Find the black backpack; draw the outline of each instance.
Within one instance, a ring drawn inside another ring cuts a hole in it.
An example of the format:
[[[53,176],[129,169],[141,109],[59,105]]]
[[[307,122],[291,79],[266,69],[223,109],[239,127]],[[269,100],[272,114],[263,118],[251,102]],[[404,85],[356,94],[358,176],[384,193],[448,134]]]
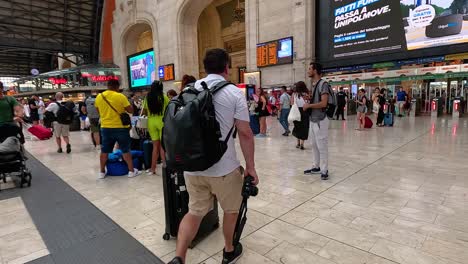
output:
[[[56,121],[56,117],[53,112],[46,111],[44,114],[43,123],[44,121],[44,126],[47,128],[52,128],[53,126],[53,122]]]
[[[231,129],[223,141],[220,125],[216,119],[216,115],[213,100],[214,94],[232,83],[224,81],[209,89],[206,83],[202,81],[203,91],[198,91],[193,84],[186,88],[180,95],[169,102],[165,112],[163,134],[162,138],[163,146],[166,152],[166,161],[169,168],[176,170],[192,172],[206,170],[218,162],[223,156],[228,148],[227,144],[235,129],[235,124]]]
[[[64,124],[67,125],[72,124],[74,116],[74,113],[73,109],[75,106],[73,102],[67,102],[59,103],[57,102],[58,107],[59,105],[59,111],[58,109],[56,121],[60,124]]]

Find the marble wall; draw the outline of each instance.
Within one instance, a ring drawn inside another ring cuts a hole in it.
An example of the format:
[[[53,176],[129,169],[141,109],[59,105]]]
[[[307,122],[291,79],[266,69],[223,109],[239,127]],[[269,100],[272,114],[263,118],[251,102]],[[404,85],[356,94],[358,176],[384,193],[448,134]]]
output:
[[[132,53],[133,42],[138,41],[133,37],[149,29],[153,32],[153,46],[156,52],[156,60],[157,66],[171,63],[175,64],[176,77],[177,81],[186,73],[198,76],[199,72],[198,41],[198,32],[197,28],[198,20],[203,10],[211,4],[214,0],[117,0],[114,15],[114,22],[112,26],[114,62],[121,67],[123,73],[127,72],[126,57]],[[246,59],[248,71],[256,71],[256,47],[257,43],[294,36],[294,64],[261,68],[262,76],[262,82],[265,87],[284,84],[288,85],[298,81],[306,79],[306,66],[315,56],[314,40],[315,20],[315,0],[246,0],[245,6],[246,12]],[[127,75],[123,74],[123,87],[128,87]],[[167,83],[166,88],[173,88],[171,83]]]

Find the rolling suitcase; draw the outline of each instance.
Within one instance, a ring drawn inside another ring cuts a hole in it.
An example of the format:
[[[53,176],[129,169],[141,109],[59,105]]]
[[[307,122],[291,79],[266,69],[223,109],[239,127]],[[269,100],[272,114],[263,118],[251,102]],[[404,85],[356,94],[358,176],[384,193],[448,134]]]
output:
[[[189,194],[186,188],[183,172],[172,170],[166,167],[167,168],[163,168],[163,188],[164,194],[165,214],[166,226],[165,233],[163,237],[164,240],[168,240],[172,237],[177,237],[177,235],[180,223],[185,215],[188,211]],[[213,208],[203,219],[197,234],[190,247],[193,248],[197,243],[199,241],[218,228],[219,228],[218,203],[215,198]]]
[[[47,140],[51,138],[52,138],[53,135],[50,129],[44,127],[40,125],[34,125],[29,128],[28,131],[30,133],[36,137],[40,140]]]
[[[151,140],[145,140],[143,143],[143,157],[144,161],[145,169],[147,169],[151,168],[152,162],[153,143]]]
[[[387,126],[393,126],[394,124],[394,120],[393,116],[394,117],[392,113],[386,113],[384,117],[384,125]]]
[[[369,129],[373,127],[373,122],[370,118],[366,116],[365,118],[365,122],[363,123],[365,123],[364,128],[365,128]]]

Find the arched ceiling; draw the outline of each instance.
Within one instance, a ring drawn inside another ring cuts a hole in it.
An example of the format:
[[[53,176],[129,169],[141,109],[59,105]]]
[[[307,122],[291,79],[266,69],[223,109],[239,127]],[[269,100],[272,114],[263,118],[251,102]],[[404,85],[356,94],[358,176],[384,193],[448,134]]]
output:
[[[0,76],[29,76],[31,69],[35,68],[42,72],[46,72],[57,68],[56,59],[58,53],[71,54],[83,58],[83,63],[96,63],[98,58],[102,11],[104,0],[0,0]]]

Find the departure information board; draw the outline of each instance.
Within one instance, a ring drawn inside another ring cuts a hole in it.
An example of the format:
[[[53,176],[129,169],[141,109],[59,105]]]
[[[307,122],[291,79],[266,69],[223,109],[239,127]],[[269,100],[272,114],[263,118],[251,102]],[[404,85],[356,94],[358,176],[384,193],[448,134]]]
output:
[[[289,64],[293,63],[293,37],[289,37],[283,39],[257,44],[257,66],[260,67],[274,66],[275,65]]]
[[[159,79],[162,81],[171,81],[175,80],[175,77],[174,64],[167,64],[169,65],[165,65],[159,66]]]

